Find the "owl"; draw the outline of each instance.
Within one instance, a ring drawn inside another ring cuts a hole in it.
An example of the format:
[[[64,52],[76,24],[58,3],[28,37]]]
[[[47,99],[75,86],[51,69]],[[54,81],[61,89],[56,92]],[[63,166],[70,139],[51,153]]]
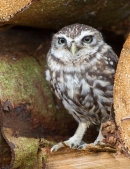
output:
[[[86,149],[87,145],[82,139],[86,131],[91,124],[95,125],[100,126],[99,133],[96,139],[93,144],[95,145],[103,139],[101,131],[102,127],[102,123],[106,122],[110,118],[112,105],[113,101],[113,90],[114,76],[118,60],[117,56],[109,45],[104,42],[102,35],[98,30],[89,26],[82,24],[75,24],[64,27],[60,30],[53,36],[50,49],[47,55],[47,61],[46,80],[50,82],[51,88],[54,93],[61,101],[65,108],[74,118],[78,123],[78,127],[74,135],[67,140],[59,143],[55,145],[51,148],[51,152],[57,150],[65,145],[71,148],[82,149]]]

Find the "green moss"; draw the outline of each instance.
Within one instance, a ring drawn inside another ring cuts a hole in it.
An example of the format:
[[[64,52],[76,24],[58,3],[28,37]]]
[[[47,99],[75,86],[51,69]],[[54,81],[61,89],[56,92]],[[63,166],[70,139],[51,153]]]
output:
[[[47,82],[46,82],[44,74],[45,74],[44,69],[44,67],[39,65],[35,58],[31,57],[26,57],[26,56],[18,60],[14,61],[7,60],[2,57],[1,59],[0,57],[0,99],[5,102],[8,98],[8,100],[15,105],[16,105],[22,102],[25,103],[30,103],[32,104],[32,108],[35,112],[39,112],[44,114],[48,113],[47,111],[53,112],[53,100],[51,96],[51,92]]]
[[[0,63],[0,72],[1,74],[0,79],[0,83],[2,87],[2,96],[4,95],[8,96],[8,99],[12,100],[10,101],[15,101],[16,98],[13,98],[14,93],[17,93],[17,100],[21,100],[21,98],[25,98],[28,97],[28,94],[32,94],[35,93],[35,89],[32,88],[32,81],[36,76],[36,71],[34,70],[39,69],[38,68],[34,59],[30,59],[29,57],[21,59],[19,61],[11,62],[13,63],[4,62],[4,60],[1,60]],[[34,68],[35,66],[35,69]]]
[[[19,139],[12,139],[13,143],[15,144],[15,148],[13,150],[15,155],[15,159],[13,164],[13,168],[17,168],[18,167],[28,169],[33,168],[34,165],[36,161],[37,157],[37,153],[39,144],[39,140],[38,139],[30,138],[19,137]]]

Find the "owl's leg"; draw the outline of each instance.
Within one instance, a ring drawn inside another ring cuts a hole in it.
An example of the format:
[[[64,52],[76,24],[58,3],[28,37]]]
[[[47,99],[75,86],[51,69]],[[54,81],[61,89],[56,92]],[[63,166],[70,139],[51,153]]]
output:
[[[66,141],[62,142],[64,143],[61,142],[53,146],[50,151],[53,152],[51,151],[56,151],[61,148],[64,147],[65,147],[65,145],[70,147],[71,148],[77,148],[80,144],[83,137],[87,128],[89,127],[89,122],[88,124],[86,123],[80,122],[78,127],[74,135]]]
[[[104,138],[102,134],[102,123],[99,130],[99,133],[96,139],[93,144],[96,145],[100,142],[102,142],[103,138]]]
[[[100,141],[101,143],[103,139],[104,138],[101,131],[102,131],[102,123],[99,130],[99,133],[95,141],[93,141],[95,142],[91,144],[97,145]],[[87,146],[87,145],[88,144],[85,143],[81,144],[78,148],[78,149],[82,149],[85,150]]]

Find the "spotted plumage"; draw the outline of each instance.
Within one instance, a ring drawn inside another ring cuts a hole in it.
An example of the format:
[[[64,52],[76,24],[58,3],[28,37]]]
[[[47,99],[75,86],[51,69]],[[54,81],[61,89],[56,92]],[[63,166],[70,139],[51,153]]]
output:
[[[74,135],[68,140],[63,142],[70,147],[79,148],[86,148],[87,144],[86,143],[82,144],[82,138],[90,124],[100,125],[105,122],[109,119],[113,100],[113,84],[115,71],[118,59],[116,55],[113,51],[111,47],[105,43],[101,34],[99,31],[89,26],[81,24],[74,24],[63,28],[53,36],[51,47],[47,55],[47,62],[48,68],[46,71],[46,79],[50,82],[52,90],[55,94],[62,102],[64,106],[71,115],[75,118],[79,125]],[[58,144],[52,147],[51,151],[56,151],[65,145],[59,142]],[[101,127],[97,138],[94,143],[95,144],[102,139]]]

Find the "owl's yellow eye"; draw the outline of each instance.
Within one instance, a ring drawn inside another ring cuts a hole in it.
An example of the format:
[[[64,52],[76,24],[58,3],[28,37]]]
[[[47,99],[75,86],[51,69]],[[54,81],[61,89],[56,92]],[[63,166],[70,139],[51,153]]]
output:
[[[85,36],[82,40],[82,42],[87,43],[91,43],[93,39],[93,37],[91,36]]]
[[[58,43],[61,44],[65,44],[66,43],[66,39],[64,38],[58,38]]]

